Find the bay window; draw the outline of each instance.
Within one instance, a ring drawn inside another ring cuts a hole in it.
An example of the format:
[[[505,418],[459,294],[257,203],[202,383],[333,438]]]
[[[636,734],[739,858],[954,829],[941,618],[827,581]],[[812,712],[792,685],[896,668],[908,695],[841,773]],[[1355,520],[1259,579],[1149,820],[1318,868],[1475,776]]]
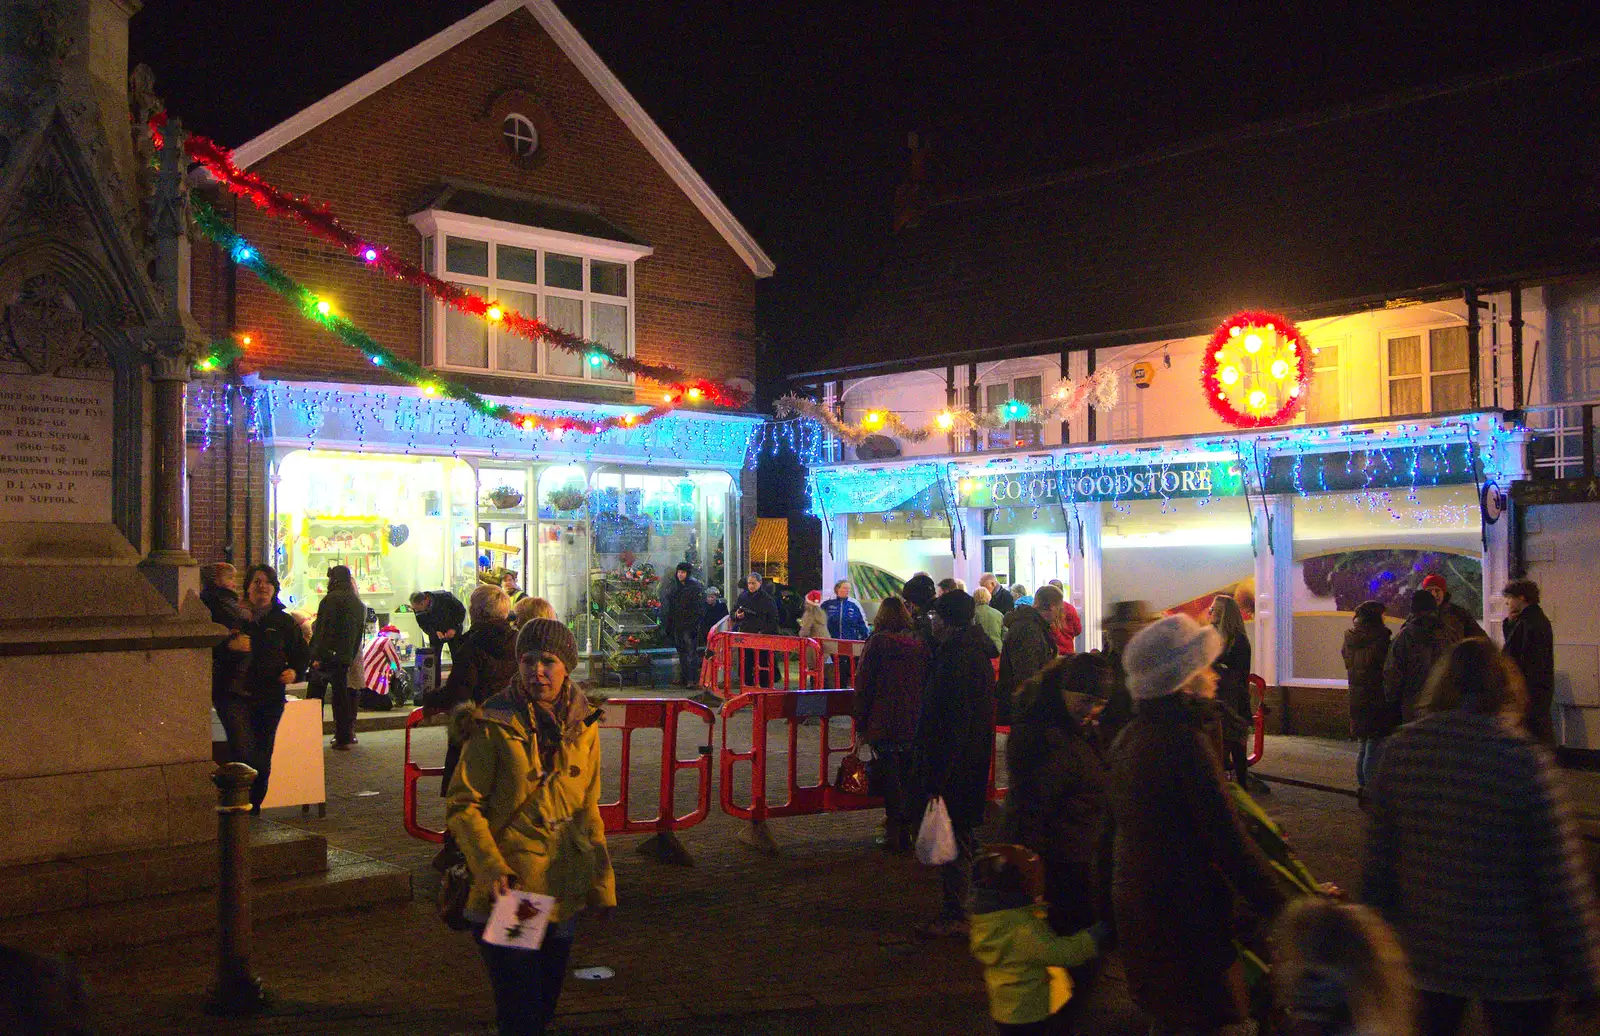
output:
[[[634,353],[635,261],[651,253],[649,247],[425,209],[411,218],[423,236],[423,267],[467,292],[624,355]],[[430,367],[455,371],[605,383],[627,383],[631,378],[599,357],[564,350],[551,343],[530,341],[499,324],[454,311],[430,298],[423,301],[424,354]]]

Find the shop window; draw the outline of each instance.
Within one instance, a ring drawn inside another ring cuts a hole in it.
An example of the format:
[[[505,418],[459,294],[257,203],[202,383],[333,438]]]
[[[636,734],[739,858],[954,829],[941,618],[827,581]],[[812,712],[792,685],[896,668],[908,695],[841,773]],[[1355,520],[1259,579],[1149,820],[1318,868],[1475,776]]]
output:
[[[407,608],[412,591],[446,589],[464,598],[476,583],[476,546],[472,526],[476,478],[467,463],[451,458],[397,457],[305,450],[288,453],[278,465],[272,522],[274,563],[279,570],[285,604],[293,611],[312,616],[326,591],[328,568],[340,563],[350,568],[363,603],[406,632],[413,642],[423,642]]]
[[[848,574],[856,596],[866,604],[869,613],[875,613],[877,602],[900,591],[907,579],[917,572],[926,572],[936,580],[954,576],[954,562],[950,548],[951,527],[939,497],[925,492],[913,498],[903,510],[848,515]]]
[[[1448,412],[1471,409],[1467,332],[1463,325],[1388,336],[1385,342],[1389,416],[1431,412]]]
[[[1157,613],[1184,613],[1203,621],[1215,596],[1228,595],[1239,601],[1248,618],[1254,614],[1255,558],[1251,543],[1252,517],[1248,501],[1242,497],[1215,497],[1201,500],[1143,500],[1101,504],[1102,596],[1107,612],[1119,601],[1143,600]]]
[[[619,355],[633,354],[632,262],[620,262],[453,234],[441,234],[425,240],[424,266],[431,269],[437,264],[462,289],[577,336],[604,345]],[[459,313],[431,300],[424,303],[424,332],[437,365],[449,369],[519,376],[537,375],[559,379],[627,383],[629,376],[604,363],[511,333],[504,326]]]
[[[1451,600],[1479,618],[1482,614],[1482,545],[1476,491],[1472,485],[1313,495],[1293,499],[1293,561],[1290,575],[1292,612],[1292,678],[1340,683],[1347,678],[1339,648],[1356,606],[1372,598],[1385,604],[1391,626],[1398,629],[1424,576],[1442,574],[1451,589]]]

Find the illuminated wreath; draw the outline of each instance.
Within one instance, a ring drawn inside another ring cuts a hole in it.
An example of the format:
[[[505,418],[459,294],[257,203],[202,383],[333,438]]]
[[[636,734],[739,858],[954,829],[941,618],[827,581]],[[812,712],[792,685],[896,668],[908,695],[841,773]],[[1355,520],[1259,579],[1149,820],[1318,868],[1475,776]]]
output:
[[[1228,424],[1244,429],[1282,425],[1297,415],[1305,404],[1313,373],[1313,350],[1294,323],[1277,314],[1246,310],[1229,317],[1217,329],[1207,347],[1201,367],[1201,384],[1211,408]]]

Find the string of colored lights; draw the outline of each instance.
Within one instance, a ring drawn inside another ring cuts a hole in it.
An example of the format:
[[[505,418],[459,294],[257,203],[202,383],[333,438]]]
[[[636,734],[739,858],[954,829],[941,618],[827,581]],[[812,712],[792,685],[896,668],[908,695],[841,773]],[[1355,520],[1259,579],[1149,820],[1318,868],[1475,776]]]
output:
[[[591,367],[608,367],[657,383],[663,388],[666,402],[674,403],[687,398],[735,408],[746,406],[751,393],[726,381],[694,376],[672,365],[648,363],[576,335],[436,277],[383,246],[365,239],[342,226],[326,203],[316,203],[277,188],[259,176],[236,166],[230,150],[203,136],[191,133],[184,136],[185,151],[233,193],[245,198],[270,215],[296,221],[308,231],[362,260],[365,266],[422,289],[453,310],[485,320],[530,341],[543,341],[558,349],[584,358]],[[168,115],[161,111],[150,119],[149,128],[158,151],[162,146],[162,131]]]
[[[891,409],[869,408],[858,423],[846,421],[827,406],[807,398],[791,394],[779,398],[773,406],[779,418],[798,417],[817,422],[839,438],[857,446],[873,435],[888,434],[907,442],[920,443],[937,434],[965,434],[979,429],[994,430],[1016,422],[1044,421],[1078,414],[1091,405],[1098,411],[1110,410],[1118,404],[1120,391],[1116,375],[1109,369],[1078,380],[1063,379],[1049,398],[1038,403],[1030,403],[1012,398],[991,410],[977,411],[963,407],[949,407],[939,411],[931,421],[923,425],[912,425]]]
[[[527,431],[542,430],[548,433],[576,432],[591,435],[617,428],[633,428],[653,421],[676,410],[676,400],[667,400],[640,413],[628,413],[595,419],[566,415],[552,415],[516,409],[489,399],[459,383],[403,359],[383,347],[356,325],[334,311],[331,302],[292,279],[282,270],[262,258],[261,254],[233,229],[215,209],[200,198],[191,199],[196,226],[239,266],[248,270],[272,290],[292,303],[306,318],[323,326],[347,345],[363,353],[374,366],[421,389],[425,396],[456,398],[484,415]],[[698,399],[699,391],[691,386],[685,394]]]

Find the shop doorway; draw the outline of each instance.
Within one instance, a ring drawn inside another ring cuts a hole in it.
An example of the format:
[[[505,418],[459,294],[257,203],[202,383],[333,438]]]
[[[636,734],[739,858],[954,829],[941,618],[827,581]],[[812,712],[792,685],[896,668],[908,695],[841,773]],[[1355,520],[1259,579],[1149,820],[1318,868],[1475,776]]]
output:
[[[1070,591],[1070,560],[1067,537],[1063,534],[1030,534],[1007,538],[986,540],[984,547],[984,571],[993,573],[998,581],[1008,586],[1017,583],[1023,584],[1029,596],[1040,586],[1058,579]]]

